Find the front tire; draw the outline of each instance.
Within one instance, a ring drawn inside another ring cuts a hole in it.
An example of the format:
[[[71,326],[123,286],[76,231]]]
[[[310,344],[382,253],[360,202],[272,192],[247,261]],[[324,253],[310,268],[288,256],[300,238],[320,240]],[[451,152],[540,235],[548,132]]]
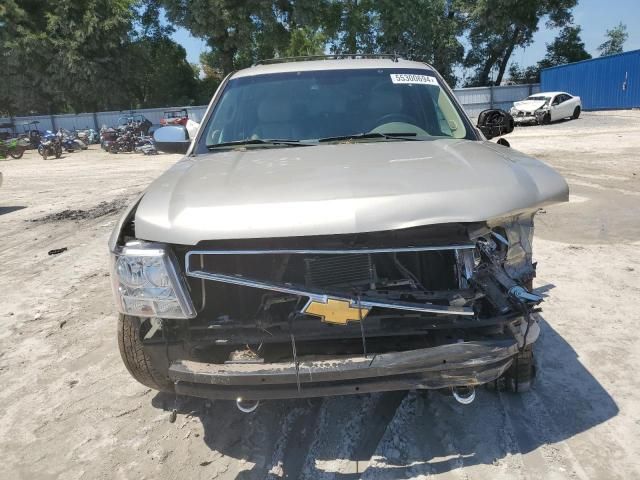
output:
[[[174,392],[174,385],[165,374],[162,374],[153,364],[151,359],[144,349],[142,341],[143,332],[141,330],[141,322],[136,318],[120,314],[118,318],[118,343],[121,356],[126,367],[129,372],[139,383],[156,390],[172,393]]]
[[[579,118],[581,111],[581,109],[578,105],[574,110],[573,114],[572,115],[572,119],[574,119],[574,120]]]
[[[18,149],[13,150],[10,152],[9,153],[10,156],[15,159],[19,159],[23,156],[25,149],[21,148],[16,148]]]
[[[549,112],[545,113],[541,120],[539,122],[540,125],[547,125],[551,123],[551,117]]]

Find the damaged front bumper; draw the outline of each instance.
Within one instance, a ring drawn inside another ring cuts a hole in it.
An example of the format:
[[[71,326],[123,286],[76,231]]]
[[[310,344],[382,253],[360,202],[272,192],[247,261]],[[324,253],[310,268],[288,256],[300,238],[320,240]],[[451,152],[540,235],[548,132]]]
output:
[[[548,113],[548,110],[541,111],[531,112],[515,111],[511,111],[514,123],[518,124],[541,123],[543,119],[544,115]]]
[[[521,349],[535,342],[540,331],[534,314],[542,298],[529,290],[536,269],[531,259],[532,215],[501,219],[497,225],[465,226],[462,237],[422,246],[411,239],[401,239],[402,245],[380,246],[371,237],[364,240],[365,247],[341,246],[330,248],[322,246],[227,250],[223,248],[194,249],[176,246],[177,257],[185,260],[175,268],[184,273],[197,316],[186,319],[140,319],[145,352],[156,370],[173,383],[176,393],[204,398],[258,400],[314,397],[396,390],[470,387],[491,382],[504,375]]]
[[[514,340],[472,341],[413,350],[364,356],[278,363],[240,363],[210,364],[183,360],[172,363],[169,369],[169,376],[175,383],[176,393],[214,399],[232,399],[257,400],[301,398],[412,389],[435,389],[479,385],[499,378],[511,364],[513,356],[518,352],[518,341]]]

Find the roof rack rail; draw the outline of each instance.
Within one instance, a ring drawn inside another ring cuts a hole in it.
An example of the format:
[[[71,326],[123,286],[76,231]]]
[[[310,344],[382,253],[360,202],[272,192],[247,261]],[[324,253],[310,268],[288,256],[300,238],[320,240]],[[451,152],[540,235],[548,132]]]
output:
[[[267,65],[272,64],[294,62],[314,60],[326,60],[349,59],[389,59],[396,62],[403,57],[396,54],[332,54],[330,55],[314,55],[302,56],[286,57],[266,59],[257,61],[254,65]]]

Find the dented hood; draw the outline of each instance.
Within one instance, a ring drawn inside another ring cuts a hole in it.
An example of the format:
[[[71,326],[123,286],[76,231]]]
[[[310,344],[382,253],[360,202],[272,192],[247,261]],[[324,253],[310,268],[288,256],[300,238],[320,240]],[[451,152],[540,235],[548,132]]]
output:
[[[560,175],[544,163],[513,150],[493,143],[465,140],[442,139],[430,141],[398,141],[224,151],[184,158],[150,185],[137,208],[135,219],[136,236],[141,239],[179,244],[195,244],[203,240],[280,237],[356,233],[406,228],[439,223],[484,221],[568,199],[568,186]]]
[[[514,102],[514,106],[517,110],[525,112],[532,113],[546,104],[546,100],[523,100],[525,101]]]

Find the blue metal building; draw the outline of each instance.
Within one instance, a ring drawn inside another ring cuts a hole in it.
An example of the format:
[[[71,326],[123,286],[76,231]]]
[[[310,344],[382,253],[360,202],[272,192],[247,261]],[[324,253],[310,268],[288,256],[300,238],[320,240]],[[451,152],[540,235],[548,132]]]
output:
[[[542,91],[562,91],[581,97],[583,110],[624,109],[636,108],[640,107],[640,49],[628,52],[597,58],[544,69],[541,73],[541,85]]]

